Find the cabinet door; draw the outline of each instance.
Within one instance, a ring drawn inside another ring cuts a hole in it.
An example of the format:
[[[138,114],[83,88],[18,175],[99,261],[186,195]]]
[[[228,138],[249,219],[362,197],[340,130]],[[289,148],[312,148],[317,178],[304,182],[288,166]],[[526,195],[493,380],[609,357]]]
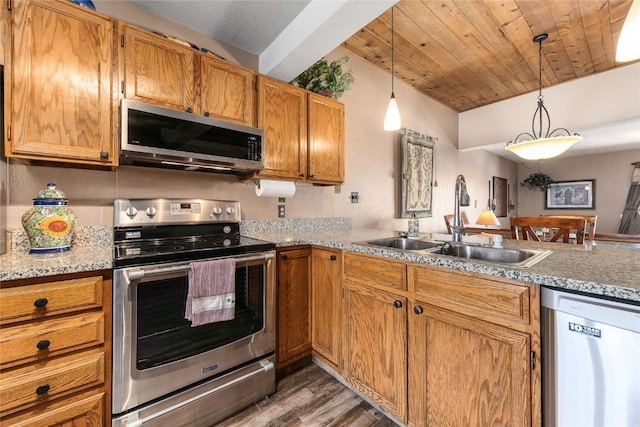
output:
[[[258,127],[265,131],[264,160],[265,168],[260,173],[260,177],[269,177],[298,180],[306,178],[307,164],[307,114],[306,91],[265,76],[259,76],[258,83]]]
[[[341,260],[339,251],[326,250],[314,248],[312,252],[311,316],[312,332],[312,346],[314,353],[316,353],[332,366],[335,370],[339,370],[340,349],[341,289]]]
[[[517,426],[531,426],[530,336],[513,330],[425,304],[417,303],[412,308],[409,321],[409,375],[411,392],[409,396],[409,423],[416,426],[433,425],[472,426],[506,425]]]
[[[200,100],[201,104],[200,109],[203,115],[248,126],[254,126],[254,100],[255,96],[254,85],[254,74],[251,70],[211,57],[201,55],[200,66],[200,85],[201,89]]]
[[[113,84],[114,21],[70,3],[34,0],[12,2],[12,55],[7,55],[7,93],[9,100],[6,119],[10,126],[6,132],[7,156],[90,164],[117,165],[117,139],[112,117],[114,103]]]
[[[349,383],[379,404],[401,421],[406,422],[407,376],[407,362],[406,299],[378,290],[366,287],[354,286],[345,281],[344,286],[343,319],[343,369],[342,374]]]
[[[278,367],[283,367],[287,364],[310,354],[311,348],[311,329],[309,316],[310,304],[311,256],[311,248],[282,251],[278,253],[278,316],[278,323],[277,327],[278,335]]]
[[[182,111],[189,111],[199,113],[195,100],[194,65],[194,49],[162,37],[125,24],[122,28],[125,88],[125,98],[154,104]]]
[[[340,184],[344,183],[344,104],[314,93],[309,93],[309,119],[308,123],[309,139],[309,153],[308,158],[309,180],[317,183]]]

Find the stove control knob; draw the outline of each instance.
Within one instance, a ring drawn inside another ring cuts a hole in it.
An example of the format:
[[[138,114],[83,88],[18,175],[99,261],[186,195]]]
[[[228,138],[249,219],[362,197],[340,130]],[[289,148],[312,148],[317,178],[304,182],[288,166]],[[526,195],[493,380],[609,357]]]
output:
[[[222,212],[222,209],[219,207],[217,206],[213,208],[213,214],[216,216],[220,216]]]
[[[224,226],[222,231],[223,231],[224,234],[228,234],[231,233],[231,227],[229,226]]]
[[[132,206],[130,206],[125,210],[125,214],[131,219],[132,219],[136,216],[138,212],[136,208]]]
[[[230,206],[226,208],[226,213],[229,215],[231,215],[235,213],[235,208],[231,206]]]
[[[153,206],[149,206],[145,211],[148,217],[153,218],[157,213],[157,209]]]

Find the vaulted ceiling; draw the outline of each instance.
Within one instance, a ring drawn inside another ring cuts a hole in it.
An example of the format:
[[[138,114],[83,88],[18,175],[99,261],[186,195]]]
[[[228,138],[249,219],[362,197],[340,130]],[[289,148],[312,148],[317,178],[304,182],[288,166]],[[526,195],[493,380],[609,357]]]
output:
[[[576,0],[572,1],[506,0],[422,0],[401,0],[394,7],[394,75],[430,97],[460,112],[531,92],[538,88],[538,45],[532,41],[536,34],[548,33],[549,37],[542,45],[543,86],[548,86],[612,69],[623,64],[615,64],[615,51],[617,40],[632,0]],[[377,66],[390,71],[391,65],[391,13],[389,9],[345,41],[344,47]]]

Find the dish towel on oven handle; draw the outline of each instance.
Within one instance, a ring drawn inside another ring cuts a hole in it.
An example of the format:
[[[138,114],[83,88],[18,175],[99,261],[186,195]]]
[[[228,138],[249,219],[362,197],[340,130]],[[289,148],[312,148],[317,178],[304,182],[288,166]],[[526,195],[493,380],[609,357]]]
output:
[[[215,322],[230,320],[235,318],[235,282],[236,260],[231,258],[196,262],[191,262],[188,277],[188,289],[185,310],[185,319],[190,320],[193,327]]]

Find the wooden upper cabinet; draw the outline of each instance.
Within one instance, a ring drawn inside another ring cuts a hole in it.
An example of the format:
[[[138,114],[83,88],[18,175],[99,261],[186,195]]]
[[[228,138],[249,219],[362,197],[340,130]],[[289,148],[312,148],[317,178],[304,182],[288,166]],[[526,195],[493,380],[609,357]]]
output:
[[[305,90],[262,75],[258,79],[258,127],[264,129],[264,160],[265,168],[260,172],[260,176],[296,180],[306,179],[307,166],[307,94]]]
[[[32,0],[12,2],[11,19],[11,50],[7,49],[5,73],[6,101],[5,120],[6,156],[13,157],[113,166],[117,164],[117,136],[112,115],[116,102],[114,84],[115,71],[114,62],[114,21],[105,16],[64,1],[50,1]]]
[[[124,94],[125,98],[154,104],[177,110],[201,113],[196,105],[194,64],[196,51],[192,48],[185,46],[163,37],[128,25],[121,25],[121,42],[123,46],[124,72]]]
[[[200,55],[200,105],[199,109],[203,115],[236,123],[247,126],[254,126],[255,91],[254,86],[255,73],[251,70],[205,55]]]
[[[344,180],[344,104],[314,93],[308,93],[309,118],[308,125],[309,141],[308,181],[329,184],[342,184]]]

